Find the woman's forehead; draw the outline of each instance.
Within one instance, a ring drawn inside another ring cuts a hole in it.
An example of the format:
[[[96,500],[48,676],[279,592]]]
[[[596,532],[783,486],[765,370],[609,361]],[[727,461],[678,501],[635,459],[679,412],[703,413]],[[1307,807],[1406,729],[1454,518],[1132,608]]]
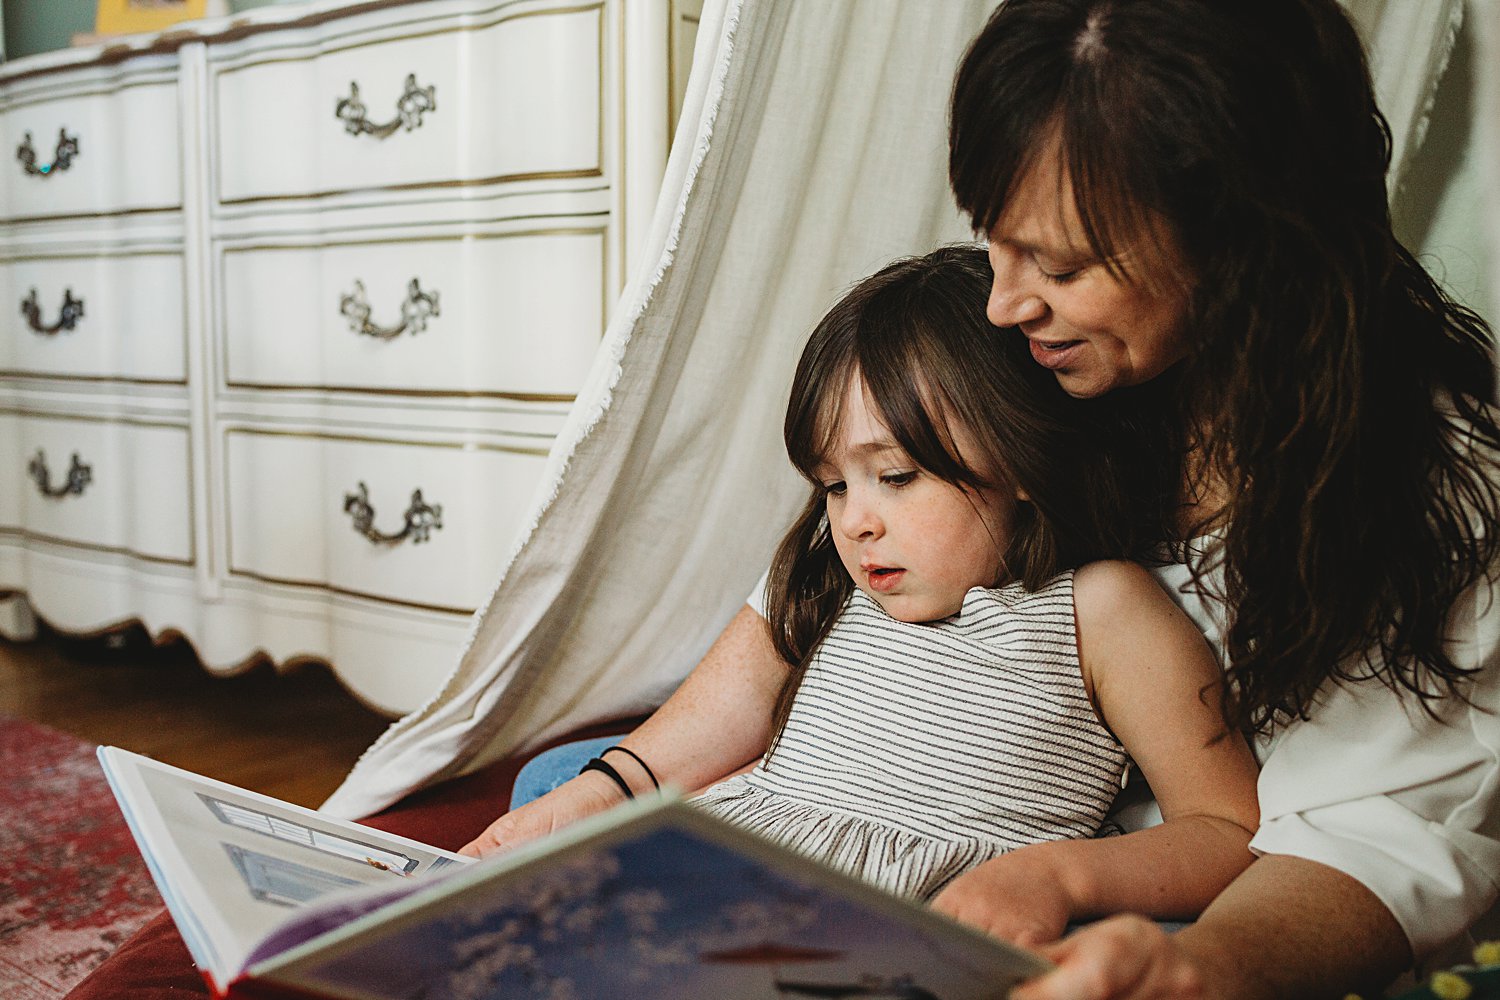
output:
[[[1074,195],[1072,183],[1057,141],[1049,141],[1018,177],[995,224],[986,236],[993,242],[1000,242],[1027,251],[1074,257],[1094,256]]]
[[[1058,266],[1102,260],[1118,279],[1139,282],[1161,291],[1176,288],[1179,293],[1185,280],[1184,259],[1172,225],[1165,216],[1136,204],[1116,186],[1101,201],[1096,199],[1089,205],[1092,228],[1085,223],[1060,140],[1052,138],[1017,178],[994,227],[986,235],[987,240],[1037,255]]]

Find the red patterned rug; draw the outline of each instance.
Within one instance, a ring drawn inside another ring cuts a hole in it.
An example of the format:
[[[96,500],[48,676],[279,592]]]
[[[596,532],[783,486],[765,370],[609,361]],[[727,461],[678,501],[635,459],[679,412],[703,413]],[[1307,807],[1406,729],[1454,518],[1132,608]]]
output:
[[[53,1000],[63,995],[163,906],[99,768],[93,746],[63,732],[0,715],[0,844],[6,845],[6,862],[0,866],[0,996],[8,1000]]]

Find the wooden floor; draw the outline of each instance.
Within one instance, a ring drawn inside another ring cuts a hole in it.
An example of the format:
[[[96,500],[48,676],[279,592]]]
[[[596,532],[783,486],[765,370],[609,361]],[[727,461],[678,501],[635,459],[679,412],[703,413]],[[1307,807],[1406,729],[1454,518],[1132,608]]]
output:
[[[61,636],[44,628],[36,642],[18,643],[0,640],[0,712],[70,732],[90,742],[120,746],[193,771],[307,806],[317,806],[335,788],[362,752],[391,721],[358,703],[322,664],[309,664],[280,675],[264,662],[236,677],[216,678],[202,669],[189,645],[181,640],[156,647],[139,627],[88,640]]]

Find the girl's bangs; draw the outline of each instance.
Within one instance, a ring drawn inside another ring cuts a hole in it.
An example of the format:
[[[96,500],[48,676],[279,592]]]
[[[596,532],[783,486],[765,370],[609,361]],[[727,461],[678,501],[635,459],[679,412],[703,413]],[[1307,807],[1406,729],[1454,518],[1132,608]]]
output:
[[[867,401],[873,412],[911,459],[925,471],[956,486],[983,488],[989,485],[985,476],[972,467],[960,453],[949,422],[958,411],[943,389],[940,374],[925,370],[919,359],[924,355],[939,357],[939,352],[921,350],[924,339],[921,335],[911,335],[897,365],[875,360],[861,367]]]

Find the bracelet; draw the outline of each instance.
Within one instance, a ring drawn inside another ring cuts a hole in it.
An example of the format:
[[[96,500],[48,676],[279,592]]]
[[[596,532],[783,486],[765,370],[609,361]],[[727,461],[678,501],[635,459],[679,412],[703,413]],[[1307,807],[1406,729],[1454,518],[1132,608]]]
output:
[[[652,783],[655,789],[659,791],[661,787],[653,771],[639,755],[627,748],[621,745],[614,745],[601,752],[601,756],[611,751],[619,751],[626,754],[634,760],[645,772]]]
[[[624,794],[627,800],[635,798],[634,794],[629,785],[614,767],[597,756],[587,762],[580,770],[579,775],[592,771],[598,771],[602,773],[614,782]]]

